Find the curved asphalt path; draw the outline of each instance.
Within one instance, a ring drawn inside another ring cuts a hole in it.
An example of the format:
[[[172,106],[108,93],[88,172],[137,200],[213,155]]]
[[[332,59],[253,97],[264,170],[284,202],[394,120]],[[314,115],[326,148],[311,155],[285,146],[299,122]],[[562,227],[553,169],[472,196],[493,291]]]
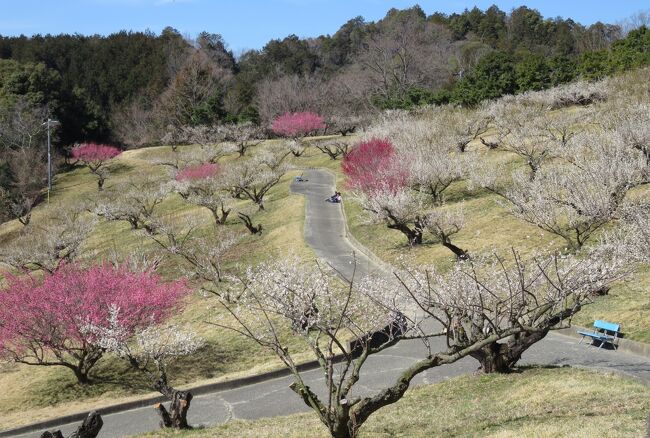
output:
[[[345,236],[345,225],[340,205],[324,202],[334,191],[334,176],[325,170],[308,170],[302,175],[307,181],[293,183],[292,191],[307,196],[305,239],[320,257],[326,260],[344,276],[349,278],[353,271],[353,261],[357,261],[357,276],[372,272],[381,272],[381,268],[352,246]],[[288,387],[292,377],[286,376],[234,389],[197,396],[193,399],[188,421],[195,426],[209,426],[235,419],[251,419],[302,412],[309,410]],[[522,358],[522,364],[567,365],[605,369],[627,374],[650,385],[650,365],[647,358],[619,352],[578,345],[576,339],[550,333],[546,338],[529,349]],[[371,393],[393,382],[398,373],[426,354],[420,341],[403,341],[379,354],[371,356],[364,367],[363,376],[355,387],[357,395]],[[120,437],[152,431],[158,428],[158,416],[150,406],[103,416],[104,426],[99,434],[100,438]],[[470,358],[466,358],[453,364],[435,368],[421,374],[414,379],[414,385],[436,382],[472,372],[477,368],[477,362]],[[324,394],[323,379],[320,369],[304,372],[304,379],[317,393]],[[76,429],[78,423],[59,427],[66,435]],[[42,431],[14,436],[27,437],[38,437]],[[436,339],[431,348],[444,348],[440,339]]]

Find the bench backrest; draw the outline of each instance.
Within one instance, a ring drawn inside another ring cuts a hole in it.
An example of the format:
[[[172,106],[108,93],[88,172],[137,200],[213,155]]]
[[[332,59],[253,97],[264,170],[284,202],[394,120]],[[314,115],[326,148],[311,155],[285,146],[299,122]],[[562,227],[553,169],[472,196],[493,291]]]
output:
[[[617,324],[606,321],[600,320],[596,320],[594,323],[594,328],[618,333],[620,330],[620,324]]]

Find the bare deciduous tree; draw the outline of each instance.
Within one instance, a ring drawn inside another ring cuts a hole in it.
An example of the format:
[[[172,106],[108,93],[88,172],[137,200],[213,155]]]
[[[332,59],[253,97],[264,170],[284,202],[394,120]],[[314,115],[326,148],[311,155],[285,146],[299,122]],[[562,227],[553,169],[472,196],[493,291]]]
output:
[[[41,270],[51,273],[55,272],[63,264],[73,261],[79,256],[84,241],[94,228],[95,220],[79,207],[71,206],[50,210],[45,218],[24,228],[16,239],[8,243],[0,252],[3,262],[20,270]]]
[[[605,225],[615,219],[628,191],[646,180],[647,166],[641,154],[627,147],[621,137],[613,132],[584,132],[576,135],[571,141],[570,145],[562,154],[562,160],[544,167],[538,171],[534,180],[521,171],[513,171],[511,180],[504,182],[502,176],[507,173],[484,162],[478,162],[471,176],[477,184],[498,194],[508,201],[509,209],[515,216],[539,227],[564,239],[572,252],[580,249],[591,236]]]
[[[45,150],[43,146],[45,130],[42,122],[47,119],[48,111],[46,107],[40,107],[32,105],[22,98],[17,102],[0,110],[0,167],[6,167],[6,184],[0,187],[0,204],[3,208],[0,214],[0,220],[15,218],[23,225],[29,224],[31,217],[31,211],[41,198],[47,174],[45,155]]]
[[[258,145],[263,142],[265,137],[262,128],[250,122],[245,123],[224,125],[219,129],[223,132],[225,141],[232,142],[235,146],[236,150],[240,157],[244,157],[250,148]]]
[[[422,198],[413,193],[409,188],[402,188],[398,190],[389,189],[378,191],[371,194],[356,193],[355,197],[365,211],[370,214],[370,220],[374,222],[384,222],[388,228],[398,230],[406,236],[410,245],[417,245],[422,243],[426,225],[425,217],[426,215],[426,208]]]
[[[214,173],[195,178],[176,179],[172,184],[172,190],[178,194],[185,200],[192,204],[207,208],[211,213],[217,226],[224,225],[232,209],[233,203],[233,199],[228,190],[227,180],[222,176],[220,169]]]
[[[336,160],[340,157],[345,157],[350,149],[350,146],[347,142],[338,140],[327,140],[323,141],[318,141],[312,142],[312,145],[325,154],[329,156],[331,160]]]
[[[246,197],[256,204],[260,210],[264,210],[264,198],[270,189],[279,183],[281,179],[289,168],[284,161],[287,154],[281,151],[268,151],[259,154],[245,162],[239,163],[228,168],[226,179],[234,194],[238,194]]]
[[[224,230],[219,230],[206,236],[201,230],[200,225],[197,221],[189,220],[180,225],[172,218],[164,217],[158,217],[154,222],[154,231],[146,235],[159,245],[167,254],[177,258],[184,263],[179,263],[179,267],[187,277],[198,282],[201,291],[218,295],[228,301],[232,300],[232,290],[229,285],[232,279],[232,274],[224,268],[224,259],[229,251],[239,240],[239,236]]]
[[[358,61],[365,73],[370,79],[374,93],[387,97],[394,93],[402,97],[412,86],[427,86],[435,88],[450,77],[449,66],[439,61],[449,58],[454,49],[448,31],[441,26],[433,23],[428,23],[414,11],[405,11],[390,18],[392,22],[390,26],[374,28],[364,39]]]
[[[92,211],[97,215],[111,221],[126,221],[130,224],[132,229],[143,229],[153,233],[154,229],[152,222],[155,218],[155,211],[168,195],[171,190],[171,184],[166,184],[154,177],[146,177],[141,179],[128,181],[117,186],[98,200]]]
[[[520,328],[502,343],[497,340],[485,344],[468,354],[480,362],[480,369],[486,373],[510,371],[528,348],[545,337],[551,330],[568,326],[572,317],[601,290],[630,273],[627,257],[615,246],[598,246],[585,255],[537,254],[526,260],[514,249],[510,258],[495,256],[474,259],[455,264],[450,272],[441,275],[433,268],[418,271],[408,270],[398,276],[411,297],[418,303],[419,308],[443,326],[450,346],[452,341],[463,343],[511,328]]]

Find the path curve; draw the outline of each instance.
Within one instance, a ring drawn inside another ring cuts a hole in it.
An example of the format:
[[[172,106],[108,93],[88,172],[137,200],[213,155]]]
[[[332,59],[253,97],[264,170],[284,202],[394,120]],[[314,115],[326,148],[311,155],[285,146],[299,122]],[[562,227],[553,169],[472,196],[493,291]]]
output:
[[[346,237],[346,228],[340,204],[331,204],[324,201],[335,191],[335,177],[329,172],[320,168],[304,171],[303,177],[308,181],[292,183],[292,192],[303,194],[307,199],[304,238],[318,256],[326,260],[344,276],[349,278],[352,274],[355,258],[358,264],[356,275],[385,271],[351,243]],[[285,376],[231,390],[220,391],[194,397],[188,418],[193,426],[211,426],[237,418],[252,419],[303,412],[309,410],[288,387],[292,380],[290,376]],[[577,344],[576,339],[552,333],[529,349],[522,358],[521,364],[567,365],[602,369],[624,373],[650,385],[650,365],[647,358],[626,353],[592,348]],[[356,394],[367,394],[378,390],[393,382],[399,373],[426,353],[419,341],[403,341],[381,353],[371,356],[364,366],[364,373],[357,386],[359,390]],[[152,431],[158,429],[158,417],[151,406],[112,414],[104,416],[104,425],[99,438],[112,438]],[[468,357],[453,364],[435,368],[419,375],[412,381],[414,385],[433,383],[472,372],[478,367],[477,362]],[[317,393],[324,394],[323,378],[319,369],[304,372],[304,379]],[[72,432],[79,422],[59,427],[66,435]],[[37,438],[42,431],[13,436]],[[437,338],[432,348],[444,348],[443,341]]]

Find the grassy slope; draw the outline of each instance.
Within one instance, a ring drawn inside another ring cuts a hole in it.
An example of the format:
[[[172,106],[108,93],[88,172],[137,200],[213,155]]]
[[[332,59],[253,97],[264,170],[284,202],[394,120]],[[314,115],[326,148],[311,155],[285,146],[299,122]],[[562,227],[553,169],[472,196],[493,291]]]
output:
[[[466,376],[436,384],[419,387],[409,391],[401,401],[385,408],[373,415],[362,429],[361,437],[429,437],[433,436],[458,437],[589,437],[596,436],[619,437],[644,436],[647,414],[650,409],[650,389],[629,379],[614,375],[567,368],[556,369],[535,368],[508,375]],[[285,437],[326,437],[328,432],[313,413],[249,421],[238,420],[213,428],[188,432],[157,432],[145,436],[151,437],[175,437],[200,438],[227,436],[258,438]]]
[[[130,372],[120,361],[107,357],[99,363],[93,374],[99,383],[82,387],[76,384],[70,371],[59,367],[39,367],[0,363],[0,425],[4,428],[117,402],[150,392],[146,382],[140,375]],[[220,312],[214,301],[194,294],[184,312],[176,317],[178,322],[191,324],[207,341],[207,345],[201,352],[177,363],[171,373],[176,385],[206,383],[282,367],[281,363],[269,352],[231,332],[203,323]],[[245,265],[257,263],[266,258],[295,255],[303,259],[313,258],[313,254],[302,238],[305,202],[302,196],[289,194],[289,186],[295,171],[284,177],[281,183],[267,194],[266,211],[254,214],[255,223],[262,222],[266,230],[262,236],[251,236],[233,216],[227,227],[243,236],[239,244],[229,252],[228,259]],[[131,231],[125,222],[101,222],[85,243],[82,258],[95,259],[107,258],[113,251],[126,255],[135,248],[154,247],[150,240]],[[107,186],[148,174],[165,177],[165,170],[159,166],[153,166],[146,160],[164,151],[163,147],[124,152],[113,164]],[[96,181],[85,169],[78,168],[57,176],[51,205],[64,205],[96,194]],[[179,198],[171,197],[162,206],[161,210],[181,220],[186,217],[201,215],[207,225],[212,221],[207,211],[184,203]],[[298,339],[287,332],[285,336],[299,360],[311,359]],[[0,245],[20,228],[15,221],[0,225]],[[163,267],[162,276],[173,277],[177,275],[175,263],[165,263]],[[34,222],[38,221],[45,207],[41,207],[34,213]],[[251,203],[242,201],[240,207],[246,207]]]
[[[119,401],[134,393],[139,394],[147,392],[146,382],[129,372],[116,360],[106,360],[97,367],[97,375],[105,382],[88,387],[77,387],[68,370],[53,368],[0,365],[0,386],[8,389],[0,394],[0,422],[4,427]],[[273,357],[230,333],[217,330],[202,323],[214,309],[210,302],[195,295],[184,313],[178,316],[179,321],[192,323],[207,339],[208,347],[190,360],[179,363],[173,373],[177,384],[201,383],[264,370],[281,366]],[[448,195],[450,204],[462,202],[468,218],[466,227],[454,238],[454,242],[473,253],[509,250],[512,245],[525,253],[541,246],[560,246],[562,242],[545,233],[510,216],[493,195],[481,192],[468,195],[463,182],[450,187]],[[304,215],[304,199],[290,194],[288,188],[292,177],[300,170],[286,176],[268,195],[267,211],[256,215],[255,221],[264,223],[265,232],[262,237],[246,235],[230,255],[230,259],[245,264],[259,262],[262,258],[290,254],[306,258],[314,257],[302,240],[302,226]],[[595,317],[621,322],[628,338],[650,342],[650,293],[650,272],[644,272],[635,279],[612,289],[609,295],[582,311],[575,320],[580,324],[589,326]],[[430,263],[440,267],[452,265],[453,259],[447,250],[433,241],[416,248],[408,248],[402,235],[381,225],[367,225],[360,207],[346,197],[345,205],[352,233],[379,256],[390,262],[403,255],[422,263]],[[152,245],[150,241],[131,232],[126,223],[101,223],[86,244],[88,257],[101,258],[116,250],[125,254],[137,247]],[[125,152],[114,164],[108,185],[149,173],[164,175],[163,168],[148,164],[147,159],[165,151],[164,147]],[[77,169],[57,176],[52,204],[63,204],[96,194],[95,180],[85,169]],[[312,149],[293,163],[300,167],[325,167],[337,173],[339,187],[344,187],[339,161],[334,161],[317,150]],[[170,198],[163,206],[164,211],[179,218],[202,215],[207,223],[211,220],[205,210],[187,205],[177,198]],[[0,225],[0,245],[16,233],[21,227],[15,222]],[[242,232],[243,227],[231,218],[228,228]],[[491,153],[491,159],[512,159],[499,152]],[[165,275],[175,277],[175,266],[167,265]],[[301,352],[302,346],[293,342],[292,349]],[[36,222],[41,213],[38,209],[34,216]],[[28,408],[30,416],[23,415]]]

